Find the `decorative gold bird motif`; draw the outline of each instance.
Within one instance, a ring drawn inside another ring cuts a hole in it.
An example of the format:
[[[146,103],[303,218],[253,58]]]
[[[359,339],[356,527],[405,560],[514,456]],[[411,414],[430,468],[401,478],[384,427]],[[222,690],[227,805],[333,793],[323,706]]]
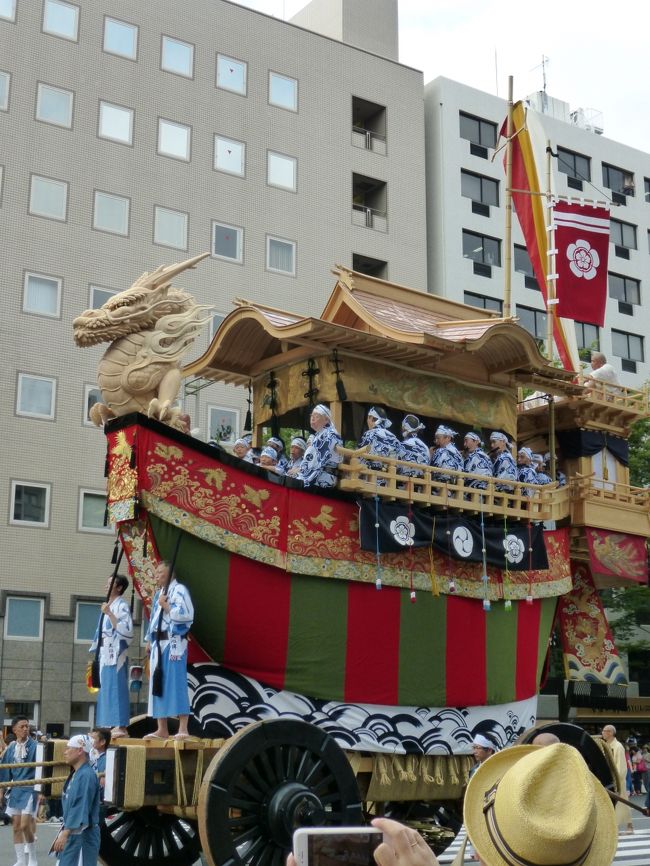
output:
[[[222,491],[223,484],[226,478],[226,473],[224,470],[216,468],[203,468],[198,470],[204,475],[206,483],[214,486],[218,491]]]
[[[123,457],[128,461],[130,461],[132,453],[132,447],[127,441],[126,436],[124,431],[118,431],[117,436],[117,441],[111,452],[111,453],[117,457]]]
[[[183,451],[179,448],[172,445],[166,446],[159,442],[155,446],[154,450],[156,455],[166,460],[174,459],[179,460],[183,458]]]
[[[322,505],[319,515],[310,518],[311,522],[317,525],[321,525],[325,530],[330,530],[334,523],[336,522],[337,518],[332,515],[332,507],[328,505]]]
[[[256,490],[248,485],[244,485],[244,493],[242,494],[243,498],[260,509],[262,508],[262,503],[268,499],[270,495],[269,491],[264,489]]]

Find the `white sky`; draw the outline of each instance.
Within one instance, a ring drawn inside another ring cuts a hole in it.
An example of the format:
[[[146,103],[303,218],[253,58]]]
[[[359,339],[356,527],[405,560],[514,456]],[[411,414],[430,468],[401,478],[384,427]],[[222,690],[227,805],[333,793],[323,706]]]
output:
[[[548,94],[569,103],[571,108],[598,109],[601,113],[606,137],[650,153],[650,5],[643,0],[588,0],[548,0],[536,3],[525,0],[400,0],[400,61],[423,71],[425,82],[441,75],[506,98],[508,75],[513,75],[515,100],[542,88],[542,55],[548,58],[546,73]],[[306,5],[308,0],[234,0],[239,3],[277,17],[289,18]]]

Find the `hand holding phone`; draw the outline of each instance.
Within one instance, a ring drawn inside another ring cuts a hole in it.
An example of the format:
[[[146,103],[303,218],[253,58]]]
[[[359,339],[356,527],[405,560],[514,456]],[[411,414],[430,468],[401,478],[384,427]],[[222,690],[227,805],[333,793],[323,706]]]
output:
[[[384,840],[381,830],[370,827],[323,827],[321,828],[302,828],[296,831],[293,838],[293,851],[297,866],[375,866],[374,852]]]

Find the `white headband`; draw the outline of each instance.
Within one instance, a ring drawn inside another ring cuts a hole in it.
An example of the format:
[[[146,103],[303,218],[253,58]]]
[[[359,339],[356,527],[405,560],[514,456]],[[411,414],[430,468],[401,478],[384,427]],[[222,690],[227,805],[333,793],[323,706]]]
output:
[[[306,444],[305,440],[300,437],[294,437],[291,441],[290,446],[296,446],[304,450],[306,449]]]
[[[468,438],[477,442],[480,444],[481,440],[479,435],[472,431],[471,431],[466,434],[464,438],[466,439]]]
[[[452,438],[456,436],[457,432],[448,427],[444,425],[439,425],[435,432],[435,435],[442,435],[452,437]]]
[[[332,421],[332,416],[329,408],[322,404],[319,404],[313,408],[311,412],[325,416],[328,420]]]
[[[473,740],[472,745],[478,746],[482,748],[489,749],[496,751],[497,748],[494,742],[493,742],[486,737],[481,734],[476,734]]]
[[[67,743],[67,747],[72,748],[77,748],[82,749],[89,754],[92,748],[92,741],[88,735],[75,735],[69,739]]]

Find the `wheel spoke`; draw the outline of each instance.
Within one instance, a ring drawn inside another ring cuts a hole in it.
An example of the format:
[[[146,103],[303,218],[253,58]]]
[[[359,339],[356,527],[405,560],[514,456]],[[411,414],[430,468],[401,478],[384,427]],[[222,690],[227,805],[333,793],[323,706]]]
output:
[[[251,863],[256,856],[258,851],[265,846],[264,851],[268,850],[269,843],[265,836],[260,834],[244,853],[240,855],[243,863]]]
[[[255,802],[259,802],[262,798],[264,794],[264,791],[258,790],[251,786],[242,774],[240,774],[234,786],[235,790],[240,791]]]
[[[255,826],[241,834],[237,835],[233,835],[233,840],[235,845],[238,846],[242,845],[246,842],[252,841],[259,837],[261,831],[259,826],[257,823]]]
[[[303,780],[306,785],[310,784],[317,773],[325,767],[324,763],[322,759],[318,758],[314,763],[307,775]]]
[[[245,799],[234,797],[229,798],[229,804],[231,808],[238,808],[243,811],[259,813],[259,801]]]
[[[304,777],[309,767],[314,759],[314,757],[312,753],[308,751],[305,751],[302,756],[298,765],[296,773],[296,781],[304,781]]]
[[[277,775],[271,764],[267,750],[259,753],[258,759],[262,769],[263,774],[269,783],[274,783],[282,780]]]
[[[242,815],[237,817],[230,817],[227,822],[232,829],[254,826],[259,826],[259,817],[256,815]]]

